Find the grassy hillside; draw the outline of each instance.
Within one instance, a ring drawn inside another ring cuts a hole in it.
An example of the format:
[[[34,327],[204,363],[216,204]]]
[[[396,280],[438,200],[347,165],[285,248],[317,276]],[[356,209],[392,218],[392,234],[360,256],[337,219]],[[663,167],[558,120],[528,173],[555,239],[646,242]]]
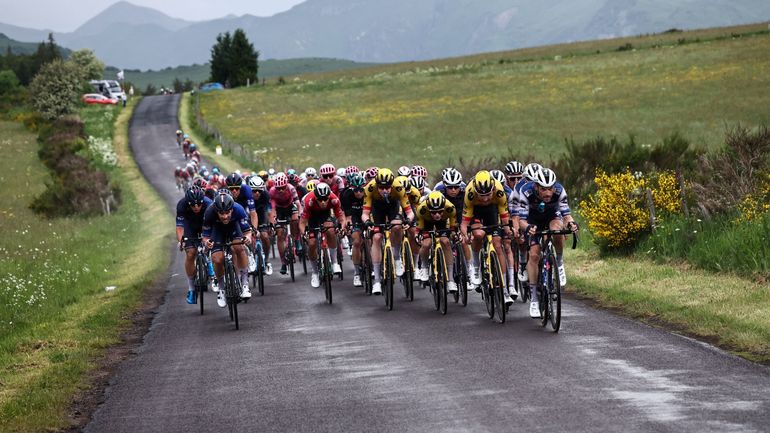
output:
[[[14,54],[31,54],[36,53],[39,43],[35,42],[21,42],[10,38],[4,34],[0,32],[0,56],[5,56],[9,46]],[[65,58],[71,54],[71,50],[58,46],[59,50]]]
[[[367,63],[359,63],[347,60],[323,58],[301,58],[303,59],[269,60],[260,61],[258,77],[270,80],[282,76],[288,79],[300,74],[319,73],[367,67],[372,65]],[[174,68],[168,68],[158,71],[125,71],[126,79],[130,81],[140,89],[146,88],[148,84],[152,84],[156,87],[170,87],[176,77],[183,81],[189,79],[196,83],[208,81],[210,73],[209,64],[203,65],[181,66]],[[106,72],[106,76],[114,76],[118,69],[111,69]]]
[[[221,131],[230,140],[247,145],[269,164],[304,166],[331,160],[340,165],[396,165],[421,162],[435,172],[450,158],[497,155],[509,148],[522,155],[533,154],[545,161],[562,153],[566,136],[580,140],[598,135],[636,135],[641,143],[653,143],[676,129],[698,144],[714,148],[722,142],[725,126],[741,121],[750,125],[770,122],[770,50],[766,50],[770,39],[766,26],[760,25],[663,34],[552,46],[417,63],[396,64],[350,71],[309,75],[283,86],[234,90],[201,96],[201,111],[207,122]]]

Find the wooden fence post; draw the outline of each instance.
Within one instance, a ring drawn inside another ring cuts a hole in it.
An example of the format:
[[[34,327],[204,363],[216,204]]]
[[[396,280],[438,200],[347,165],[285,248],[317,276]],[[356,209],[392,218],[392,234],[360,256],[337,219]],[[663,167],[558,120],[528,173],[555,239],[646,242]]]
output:
[[[648,187],[646,190],[646,194],[648,205],[650,212],[650,217],[651,229],[654,231],[656,227],[655,206],[652,197],[651,191]]]

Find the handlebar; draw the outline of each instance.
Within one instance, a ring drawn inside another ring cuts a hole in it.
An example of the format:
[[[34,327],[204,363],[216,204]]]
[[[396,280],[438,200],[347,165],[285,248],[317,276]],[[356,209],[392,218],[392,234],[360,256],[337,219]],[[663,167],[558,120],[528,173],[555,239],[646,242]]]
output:
[[[572,249],[576,249],[577,244],[578,240],[577,232],[573,232],[572,230],[566,229],[560,230],[548,230],[536,231],[534,235],[543,235],[547,236],[560,235],[567,235],[572,234],[573,238]]]

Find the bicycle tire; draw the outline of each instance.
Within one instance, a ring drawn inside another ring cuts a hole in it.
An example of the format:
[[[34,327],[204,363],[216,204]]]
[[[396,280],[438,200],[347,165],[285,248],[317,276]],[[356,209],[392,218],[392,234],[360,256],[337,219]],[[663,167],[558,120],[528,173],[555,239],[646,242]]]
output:
[[[302,263],[303,270],[303,274],[307,276],[307,245],[303,240],[301,241],[302,245],[302,250],[300,254],[300,259]]]
[[[459,248],[457,251],[457,258],[454,263],[458,270],[456,282],[458,286],[458,290],[460,301],[463,306],[467,306],[468,296],[468,282],[466,258],[465,258],[463,249]]]
[[[437,249],[437,263],[438,267],[436,275],[439,303],[438,309],[442,315],[446,315],[447,311],[447,299],[448,295],[447,290],[447,279],[445,262],[445,258],[443,252],[443,248],[439,245]]]
[[[333,270],[332,270],[328,252],[328,249],[323,249],[322,270],[322,276],[324,281],[326,301],[330,304],[332,304],[332,291],[331,282],[333,278]]]
[[[371,295],[372,291],[373,280],[372,273],[372,266],[371,262],[370,253],[366,242],[362,242],[362,247],[361,270],[363,282],[364,290],[366,295]]]
[[[506,310],[504,299],[504,290],[505,290],[499,262],[496,251],[491,251],[489,259],[490,261],[490,271],[492,279],[491,284],[492,290],[494,297],[495,308],[497,319],[501,324],[505,322]]]
[[[549,321],[554,332],[558,332],[560,328],[561,314],[561,288],[558,273],[558,269],[555,255],[549,254],[548,259],[550,263],[551,273],[550,271],[549,292],[547,298],[549,314]]]
[[[393,267],[394,266],[391,248],[386,248],[383,264],[383,278],[385,285],[385,300],[386,306],[389,311],[392,311],[393,307],[393,289],[395,274]]]
[[[230,314],[230,318],[235,324],[235,329],[239,330],[239,323],[237,307],[238,301],[240,297],[240,285],[232,262],[226,261],[225,264],[226,286],[226,300]]]
[[[339,280],[340,278],[341,282],[344,278],[343,265],[342,267],[344,253],[343,255],[342,241],[341,243],[340,239],[342,238],[338,238],[338,242],[336,252],[337,250],[336,256],[337,254],[337,262],[340,266]]]
[[[493,320],[495,313],[494,295],[492,289],[492,282],[488,278],[488,271],[486,268],[486,251],[482,256],[480,261],[482,281],[481,282],[482,296],[484,299],[487,312],[489,318]]]
[[[200,314],[203,315],[204,313],[204,292],[207,286],[208,282],[208,276],[206,263],[205,259],[200,252],[196,255],[196,259],[195,288],[197,293],[200,310]]]
[[[404,239],[402,243],[402,260],[404,263],[404,273],[401,278],[402,284],[404,287],[405,296],[409,301],[413,301],[414,297],[414,266],[411,246],[408,240]]]
[[[285,252],[285,259],[287,264],[288,264],[290,275],[292,282],[295,282],[294,253],[292,245],[287,245]],[[288,242],[293,244],[293,240]]]
[[[538,297],[541,315],[541,326],[544,327],[547,325],[549,319],[548,316],[548,309],[546,306],[547,299],[545,295],[546,291],[547,280],[551,278],[551,277],[547,269],[547,263],[545,259],[545,254],[542,253],[539,265],[538,280]],[[545,278],[543,277],[544,273],[543,267],[546,267],[545,274]]]
[[[264,297],[264,278],[265,262],[263,250],[263,246],[261,241],[257,241],[255,245],[255,257],[257,264],[257,269],[255,275],[253,279],[257,286],[259,295]]]

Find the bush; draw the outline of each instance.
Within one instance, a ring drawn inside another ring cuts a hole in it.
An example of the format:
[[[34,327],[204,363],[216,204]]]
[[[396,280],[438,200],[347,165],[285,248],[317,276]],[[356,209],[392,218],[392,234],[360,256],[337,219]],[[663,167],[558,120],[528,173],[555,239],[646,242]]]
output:
[[[42,66],[40,71],[35,77],[30,85],[30,93],[34,95],[33,104],[43,117],[49,120],[54,120],[66,115],[75,113],[78,107],[78,98],[82,75],[74,63],[55,60]]]
[[[638,172],[634,174],[630,172],[611,174],[598,170],[595,179],[598,191],[580,203],[581,213],[585,218],[597,244],[603,251],[616,250],[631,247],[652,228],[651,213],[646,191],[650,190],[657,223],[663,220],[663,215],[680,213],[679,192],[675,174],[671,172],[652,173],[646,176]]]

